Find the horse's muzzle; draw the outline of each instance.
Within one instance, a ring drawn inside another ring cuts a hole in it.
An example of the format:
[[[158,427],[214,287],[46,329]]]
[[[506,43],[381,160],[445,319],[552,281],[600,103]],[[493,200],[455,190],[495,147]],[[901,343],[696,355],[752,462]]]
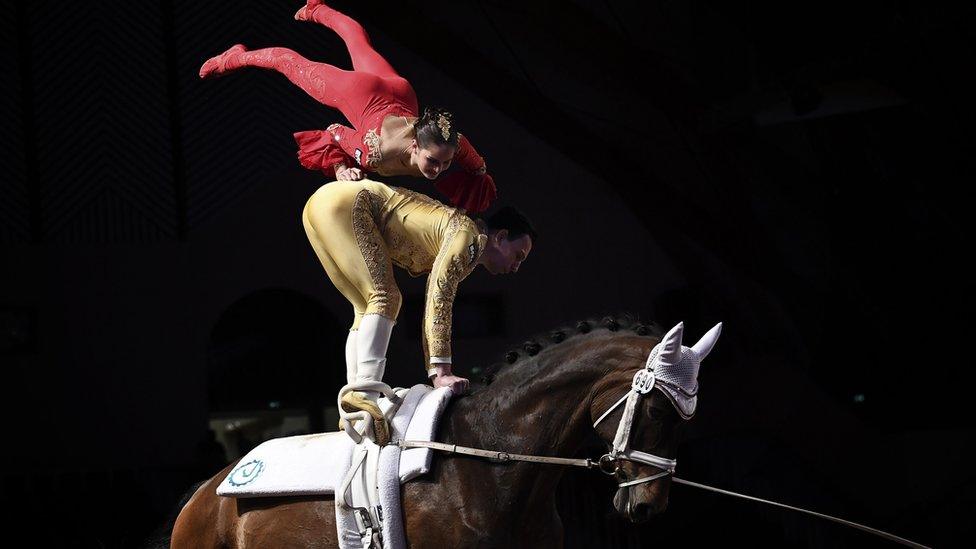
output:
[[[656,491],[649,490],[645,487],[627,487],[618,489],[613,499],[613,503],[616,510],[620,515],[633,523],[642,523],[647,521],[652,517],[666,510],[668,503],[667,493],[659,497]]]

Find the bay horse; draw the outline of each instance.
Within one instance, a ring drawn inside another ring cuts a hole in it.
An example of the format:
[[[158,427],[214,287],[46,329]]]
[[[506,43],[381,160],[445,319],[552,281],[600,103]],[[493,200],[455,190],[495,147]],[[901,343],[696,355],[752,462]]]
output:
[[[635,372],[643,368],[653,347],[662,339],[661,330],[628,317],[617,319],[607,317],[599,321],[581,321],[571,328],[554,330],[507,353],[504,362],[489,367],[482,384],[476,384],[469,395],[455,398],[441,417],[437,440],[459,445],[520,454],[573,457],[589,437],[595,433],[609,448],[613,441],[625,407],[619,406],[594,428],[594,423],[632,388]],[[412,547],[562,547],[563,532],[554,497],[564,466],[521,462],[500,463],[469,456],[438,454],[429,473],[401,486],[406,541]],[[216,496],[216,488],[236,466],[236,461],[201,485],[179,513],[171,533],[171,547],[274,547],[331,548],[338,547],[333,496],[255,498],[239,499]],[[620,483],[655,477],[650,481],[619,488],[612,499],[616,512],[632,522],[642,522],[666,509],[672,477],[650,464],[620,460],[612,473]],[[654,388],[634,406],[630,448],[673,460],[677,444],[677,428],[684,420],[661,388]]]

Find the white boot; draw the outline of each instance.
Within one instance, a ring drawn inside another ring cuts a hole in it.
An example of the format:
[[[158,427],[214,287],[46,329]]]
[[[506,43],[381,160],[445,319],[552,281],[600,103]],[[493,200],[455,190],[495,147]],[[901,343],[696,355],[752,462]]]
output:
[[[355,381],[382,381],[385,370],[387,351],[395,321],[377,314],[370,314],[364,316],[361,320],[356,341],[357,367]]]
[[[358,330],[350,328],[345,347],[346,373],[346,383],[349,384],[355,382],[357,369],[357,349],[356,344],[357,342]],[[338,427],[340,431],[344,430],[345,420],[339,418]]]
[[[357,344],[358,330],[351,329],[347,338],[345,349],[346,371],[346,383],[348,384],[352,383],[356,380],[357,366]]]
[[[355,382],[382,381],[386,363],[386,354],[395,321],[376,314],[364,315],[361,321],[356,339],[356,355],[357,359],[355,377]],[[376,391],[353,391],[345,394],[342,398],[342,408],[347,412],[362,410],[367,412],[373,417],[373,428],[376,443],[382,445],[389,441],[389,427],[377,403],[380,393]]]

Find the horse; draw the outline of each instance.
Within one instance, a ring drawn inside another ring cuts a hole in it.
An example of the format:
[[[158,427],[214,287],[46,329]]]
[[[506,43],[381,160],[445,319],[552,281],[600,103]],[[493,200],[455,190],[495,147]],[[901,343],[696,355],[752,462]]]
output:
[[[437,440],[458,445],[511,453],[564,457],[576,455],[588,437],[595,435],[611,449],[624,414],[634,414],[626,442],[640,454],[666,462],[675,458],[679,427],[688,417],[658,384],[632,406],[615,406],[638,385],[634,373],[643,369],[656,345],[675,331],[662,336],[660,328],[642,323],[633,317],[581,321],[571,328],[557,329],[529,341],[486,370],[485,378],[466,395],[454,398],[441,417]],[[499,462],[470,456],[443,454],[436,456],[430,473],[400,486],[406,542],[413,547],[562,547],[563,529],[554,498],[564,466],[524,462]],[[171,547],[282,547],[331,548],[338,547],[333,496],[253,498],[225,498],[216,495],[216,488],[235,467],[236,461],[202,484],[180,511],[171,532]],[[671,479],[663,465],[649,465],[648,461],[617,459],[610,452],[600,461],[601,469],[626,486],[617,488],[612,502],[616,513],[633,523],[643,522],[667,508]],[[679,330],[678,354],[689,349],[681,346]]]

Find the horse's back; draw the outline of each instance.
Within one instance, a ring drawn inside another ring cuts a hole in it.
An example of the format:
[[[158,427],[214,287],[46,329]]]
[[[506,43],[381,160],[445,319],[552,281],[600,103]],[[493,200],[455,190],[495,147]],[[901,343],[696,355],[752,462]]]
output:
[[[173,528],[171,545],[173,549],[190,548],[286,547],[305,548],[337,548],[334,503],[332,496],[300,497],[232,498],[217,496],[216,491],[218,486],[237,465],[236,461],[199,487],[181,511]]]

